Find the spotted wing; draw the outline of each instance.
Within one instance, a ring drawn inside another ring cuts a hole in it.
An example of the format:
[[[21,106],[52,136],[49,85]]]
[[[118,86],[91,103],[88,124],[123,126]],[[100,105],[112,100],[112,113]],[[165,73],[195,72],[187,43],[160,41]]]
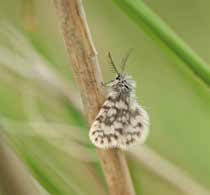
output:
[[[93,144],[100,148],[119,148],[124,149],[128,146],[138,141],[142,142],[145,140],[148,129],[148,116],[146,112],[133,100],[133,102],[130,101],[130,98],[125,98],[119,97],[114,99],[110,96],[105,102],[102,107],[97,116],[91,127],[89,134],[90,139]]]
[[[121,146],[121,148],[127,148],[127,147],[136,143],[140,143],[140,144],[144,143],[146,139],[149,132],[149,117],[146,111],[134,100],[130,105],[127,117],[128,124],[125,128],[123,133],[123,143]]]

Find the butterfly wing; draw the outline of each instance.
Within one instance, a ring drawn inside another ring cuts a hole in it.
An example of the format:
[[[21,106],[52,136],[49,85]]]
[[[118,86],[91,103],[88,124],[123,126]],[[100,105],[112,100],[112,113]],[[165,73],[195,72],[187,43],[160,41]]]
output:
[[[125,98],[120,97],[116,98],[109,97],[105,102],[102,107],[97,116],[91,127],[89,134],[90,139],[93,144],[100,148],[119,148],[123,149],[139,140],[140,142],[144,141],[148,132],[148,127],[149,121],[147,113],[137,104],[135,100],[131,101],[129,97]]]
[[[125,148],[133,144],[138,143],[144,143],[148,135],[149,131],[149,117],[146,111],[134,100],[135,101],[131,102],[130,107],[128,113],[128,125],[126,128],[125,126],[124,135],[123,145],[121,145],[121,148]]]
[[[117,115],[118,115],[115,103],[110,99],[106,100],[98,114],[90,129],[89,133],[89,137],[92,143],[98,147],[101,148],[111,148],[118,147],[118,143],[120,142],[120,136],[117,130],[116,131],[117,122],[116,124]]]

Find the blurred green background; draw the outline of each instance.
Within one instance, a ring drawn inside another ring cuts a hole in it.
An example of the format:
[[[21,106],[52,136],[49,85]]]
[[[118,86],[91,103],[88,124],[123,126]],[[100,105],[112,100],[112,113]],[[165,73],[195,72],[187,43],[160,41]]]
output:
[[[39,188],[41,194],[108,194],[94,147],[90,145],[88,138],[88,129],[81,114],[77,111],[68,99],[75,91],[69,60],[65,48],[52,1],[30,0],[0,0],[0,124],[2,135],[26,168],[28,174],[32,176],[32,182],[36,181],[35,188]],[[109,80],[114,76],[109,70],[107,59],[107,54],[109,50],[118,64],[129,49],[134,47],[134,51],[128,61],[127,72],[133,76],[137,83],[137,94],[138,100],[150,114],[151,120],[151,132],[145,147],[153,151],[159,159],[156,164],[161,168],[160,173],[155,172],[148,162],[142,160],[141,154],[148,150],[141,150],[141,146],[137,146],[128,156],[129,167],[137,194],[148,195],[205,194],[210,194],[210,130],[210,98],[209,87],[202,81],[188,68],[186,64],[144,27],[139,26],[112,1],[83,0],[88,22],[98,54],[104,79]],[[145,0],[144,3],[154,11],[182,39],[202,58],[208,63],[210,62],[210,22],[210,2],[206,0],[179,0],[175,1],[153,0]],[[184,175],[175,182],[169,180],[163,175],[168,173],[175,181],[178,173]],[[171,172],[166,172],[170,169],[160,164],[166,161],[173,167]],[[1,183],[2,194],[6,193],[4,182]],[[191,193],[184,189],[191,187],[195,191]],[[135,157],[134,153],[138,153],[139,159]]]

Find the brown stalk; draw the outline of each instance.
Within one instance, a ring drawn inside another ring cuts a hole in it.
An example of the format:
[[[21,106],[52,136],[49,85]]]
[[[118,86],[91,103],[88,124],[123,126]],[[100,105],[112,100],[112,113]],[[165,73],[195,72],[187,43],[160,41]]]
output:
[[[80,90],[81,95],[84,107],[84,113],[90,126],[95,117],[104,101],[104,95],[101,89],[101,84],[102,78],[97,57],[96,51],[94,47],[86,20],[85,14],[83,8],[81,1],[77,0],[54,0],[54,4],[56,9],[63,34],[65,43],[70,59],[72,63],[73,74],[77,83],[77,85]],[[116,149],[112,149],[106,150],[96,149],[99,156],[110,193],[110,194],[115,195],[135,195],[135,193],[127,165],[125,157],[122,151]]]

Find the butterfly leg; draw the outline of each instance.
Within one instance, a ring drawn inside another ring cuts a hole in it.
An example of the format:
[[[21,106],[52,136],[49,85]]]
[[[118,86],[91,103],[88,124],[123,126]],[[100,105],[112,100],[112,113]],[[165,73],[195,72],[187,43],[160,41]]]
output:
[[[114,81],[115,80],[111,80],[107,82],[103,82],[102,80],[101,84],[103,87],[107,87],[108,85]]]

